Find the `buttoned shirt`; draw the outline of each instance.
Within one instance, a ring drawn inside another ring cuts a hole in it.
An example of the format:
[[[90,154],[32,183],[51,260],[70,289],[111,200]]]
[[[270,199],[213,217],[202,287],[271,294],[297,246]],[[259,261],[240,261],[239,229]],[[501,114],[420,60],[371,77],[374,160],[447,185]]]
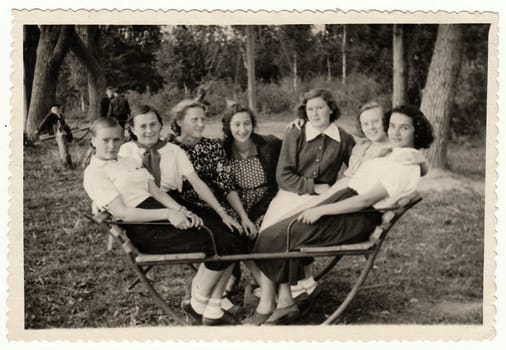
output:
[[[84,173],[84,187],[88,195],[100,210],[104,210],[108,204],[119,196],[127,207],[135,207],[149,197],[150,197],[148,181],[154,178],[144,169],[136,167],[134,163],[123,160],[102,160],[93,156],[89,164]]]
[[[327,184],[332,185],[336,180],[343,163],[347,164],[353,147],[355,143],[353,137],[332,122],[325,131],[319,131],[313,128],[311,123],[307,123],[303,129],[291,128],[285,132],[276,172],[276,179],[280,188],[286,191],[302,194],[314,194],[314,184]]]

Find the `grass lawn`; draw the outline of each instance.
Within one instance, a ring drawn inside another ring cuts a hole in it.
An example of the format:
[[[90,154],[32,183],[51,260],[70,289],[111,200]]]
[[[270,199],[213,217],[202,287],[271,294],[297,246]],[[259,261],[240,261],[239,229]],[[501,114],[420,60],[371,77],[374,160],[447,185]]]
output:
[[[24,224],[25,328],[49,328],[159,326],[171,324],[171,320],[154,305],[140,286],[127,293],[126,288],[134,278],[119,247],[106,252],[106,233],[83,217],[81,213],[89,211],[90,203],[82,187],[82,170],[61,170],[57,165],[56,145],[47,142],[26,149],[24,153]],[[484,191],[460,191],[454,187],[450,190],[431,188],[422,192],[424,200],[408,213],[396,225],[387,239],[366,284],[341,318],[341,322],[359,324],[478,324],[482,322],[484,216]],[[337,302],[341,300],[360,271],[363,259],[345,257],[325,279],[322,291],[310,314],[300,324],[319,324]],[[461,178],[479,185],[484,184],[485,168],[485,142],[475,141],[467,144],[450,145],[449,154],[451,164]],[[172,305],[178,307],[185,291],[185,282],[192,274],[186,266],[156,267],[151,275]],[[287,117],[278,120],[270,119],[260,124],[259,132],[281,135],[286,124]],[[221,126],[214,120],[207,129],[209,137],[219,135]],[[81,158],[86,142],[82,146],[74,145],[72,149],[75,158]],[[353,120],[347,119],[341,122],[348,131],[353,125]],[[242,301],[240,293],[235,296],[235,301]]]

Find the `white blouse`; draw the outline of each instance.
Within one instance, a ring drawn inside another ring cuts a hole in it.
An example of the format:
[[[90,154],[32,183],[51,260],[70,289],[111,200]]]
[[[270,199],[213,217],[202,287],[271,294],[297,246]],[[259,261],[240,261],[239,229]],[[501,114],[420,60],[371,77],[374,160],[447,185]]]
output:
[[[183,150],[178,146],[172,143],[168,143],[158,150],[160,154],[160,173],[161,171],[160,188],[164,191],[177,190],[181,193],[183,182],[183,177],[195,172],[194,168]],[[118,155],[119,159],[125,158],[131,161],[133,161],[138,168],[142,167],[142,163],[145,150],[144,148],[140,147],[134,142],[127,142],[121,146]]]
[[[360,194],[366,193],[379,183],[384,187],[388,194],[388,197],[374,204],[374,208],[378,209],[387,208],[393,206],[398,199],[414,192],[421,177],[419,164],[410,165],[400,164],[395,158],[403,153],[413,152],[412,148],[394,148],[390,154],[384,157],[376,158],[365,161],[351,178],[347,186]]]
[[[150,196],[148,185],[148,181],[154,177],[145,169],[136,168],[133,163],[121,160],[117,161],[115,160],[105,161],[93,156],[89,164],[84,173],[84,187],[88,195],[100,210],[104,210],[108,204],[112,202],[115,198],[120,197],[127,207],[135,207]]]

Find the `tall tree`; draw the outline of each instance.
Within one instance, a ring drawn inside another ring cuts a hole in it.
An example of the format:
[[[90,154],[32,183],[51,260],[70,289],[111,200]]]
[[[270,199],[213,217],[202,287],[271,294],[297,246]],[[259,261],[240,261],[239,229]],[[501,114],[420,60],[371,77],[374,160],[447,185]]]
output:
[[[393,84],[392,105],[395,106],[403,105],[407,103],[408,70],[406,60],[406,51],[404,43],[404,24],[394,24],[393,33]]]
[[[44,25],[40,27],[40,35],[37,49],[33,83],[25,131],[30,138],[33,137],[40,123],[49,110],[50,105],[55,103],[56,87],[59,69],[69,48],[69,44],[74,28],[70,25]]]
[[[105,74],[100,61],[101,51],[101,35],[98,26],[86,26],[87,45],[82,41],[75,31],[72,32],[71,49],[86,69],[88,77],[88,93],[89,101],[88,116],[90,120],[94,120],[100,116],[100,101],[104,93],[106,87]]]
[[[435,131],[435,140],[433,145],[427,152],[426,156],[432,166],[436,168],[448,169],[447,147],[450,134],[450,115],[455,93],[455,89],[461,66],[462,48],[462,36],[463,30],[462,25],[456,24],[440,24],[439,27],[433,55],[430,65],[426,84],[421,104],[421,109],[431,122]]]
[[[255,28],[250,25],[246,27],[247,39],[247,63],[248,85],[248,98],[249,108],[256,114],[256,93],[255,70],[255,45],[256,37]]]
[[[26,122],[30,101],[34,76],[36,60],[36,55],[40,32],[36,25],[23,25],[23,68],[24,78],[24,100],[25,104],[24,109],[24,122]]]

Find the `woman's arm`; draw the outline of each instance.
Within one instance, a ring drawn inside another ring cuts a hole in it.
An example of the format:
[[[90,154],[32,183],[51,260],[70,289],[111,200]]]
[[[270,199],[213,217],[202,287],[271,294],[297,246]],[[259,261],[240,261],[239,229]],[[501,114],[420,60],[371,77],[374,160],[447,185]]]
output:
[[[149,180],[148,185],[148,190],[152,197],[169,209],[172,209],[176,211],[179,211],[184,207],[178,203],[171,197],[157,186],[153,180]]]
[[[301,131],[296,129],[288,129],[285,134],[282,144],[276,171],[276,179],[278,184],[281,189],[299,194],[314,194],[314,179],[312,178],[301,176],[296,173],[299,152],[298,148],[299,138],[304,137]]]
[[[127,207],[124,203],[119,196],[106,205],[106,208],[113,216],[118,218],[123,221],[147,222],[148,221],[159,221],[168,220],[169,215],[171,211],[170,209],[146,209]]]
[[[254,224],[250,219],[243,206],[239,196],[236,191],[232,191],[226,196],[227,201],[230,205],[238,214],[240,218],[242,227],[244,231],[248,236],[253,236],[257,234],[257,230]]]
[[[152,197],[167,208],[172,209],[173,213],[171,213],[171,222],[177,222],[182,225],[185,221],[184,218],[188,219],[191,227],[198,227],[202,225],[202,219],[195,214],[188,210],[177,202],[170,196],[159,188],[153,180],[149,180],[148,185],[148,190]],[[173,223],[176,227],[181,228],[177,226]]]
[[[365,193],[354,196],[338,202],[319,206],[305,211],[298,216],[298,221],[308,224],[312,224],[319,220],[322,216],[329,215],[334,215],[352,213],[365,209],[369,207],[388,196],[388,192],[382,184],[378,182],[372,189]]]
[[[222,219],[225,224],[226,224],[232,231],[234,227],[241,232],[242,230],[241,226],[232,218],[225,211],[209,188],[200,178],[195,172],[194,172],[185,176],[201,199],[207,203]]]

